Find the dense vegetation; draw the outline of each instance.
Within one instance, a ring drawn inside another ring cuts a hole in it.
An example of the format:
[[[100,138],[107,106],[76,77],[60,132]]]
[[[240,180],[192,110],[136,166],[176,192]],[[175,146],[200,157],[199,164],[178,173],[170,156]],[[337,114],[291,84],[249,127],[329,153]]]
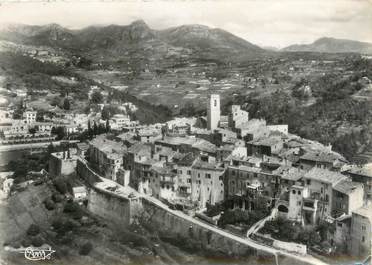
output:
[[[271,221],[267,221],[264,226],[260,231],[261,233],[265,234],[269,234],[275,239],[290,242],[295,242],[307,245],[308,246],[320,245],[321,244],[324,246],[329,245],[328,238],[329,233],[335,232],[333,226],[327,223],[321,223],[313,228],[309,229],[305,229],[301,226],[295,223],[285,219],[281,218],[276,219]]]
[[[295,96],[287,91],[278,90],[268,95],[262,96],[257,93],[253,93],[246,97],[236,97],[225,104],[225,108],[233,103],[243,105],[244,109],[250,112],[250,118],[265,118],[269,124],[288,124],[291,132],[299,135],[305,138],[316,140],[324,144],[332,144],[335,150],[342,153],[348,160],[353,160],[356,155],[368,149],[372,139],[370,132],[372,107],[369,101],[357,101],[350,96],[361,88],[358,79],[363,76],[372,77],[370,62],[362,60],[355,62],[353,67],[354,71],[353,75],[346,79],[341,79],[337,76],[332,74],[323,77],[311,83],[312,90],[315,103],[308,105],[304,103],[304,98]],[[301,83],[294,86],[294,92],[305,83]]]
[[[168,121],[172,116],[171,110],[167,107],[163,105],[154,105],[148,102],[142,100],[126,92],[114,90],[113,89],[109,96],[109,101],[114,100],[112,99],[118,100],[122,102],[130,102],[134,104],[138,109],[135,113],[130,113],[132,119],[139,120],[141,123],[148,124]]]

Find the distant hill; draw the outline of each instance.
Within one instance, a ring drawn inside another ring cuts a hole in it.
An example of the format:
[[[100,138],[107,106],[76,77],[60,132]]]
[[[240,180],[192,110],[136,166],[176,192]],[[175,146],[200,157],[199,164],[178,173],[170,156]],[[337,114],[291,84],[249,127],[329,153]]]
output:
[[[158,35],[161,39],[170,44],[177,47],[181,47],[190,49],[194,51],[209,52],[220,53],[218,54],[227,55],[256,56],[264,53],[263,49],[224,30],[216,28],[214,29],[201,25],[183,25],[183,26],[171,28],[166,30],[158,31]]]
[[[292,45],[282,49],[281,51],[296,52],[311,52],[334,53],[353,53],[372,54],[372,43],[361,42],[357,41],[343,39],[329,38],[324,37],[317,40],[311,44],[306,44],[300,45],[298,44]]]
[[[52,24],[41,26],[11,25],[0,30],[0,39],[16,42],[17,43],[48,46],[56,48],[60,48],[73,53],[81,53],[92,58],[99,56],[106,59],[131,58],[153,59],[184,56],[201,57],[220,59],[228,58],[232,56],[247,57],[253,57],[262,56],[266,51],[255,45],[230,33],[220,29],[213,29],[206,26],[198,25],[188,25],[162,30],[153,30],[142,20],[137,20],[129,25],[123,26],[118,25],[100,26],[93,26],[78,30],[72,30],[64,28],[56,24]]]

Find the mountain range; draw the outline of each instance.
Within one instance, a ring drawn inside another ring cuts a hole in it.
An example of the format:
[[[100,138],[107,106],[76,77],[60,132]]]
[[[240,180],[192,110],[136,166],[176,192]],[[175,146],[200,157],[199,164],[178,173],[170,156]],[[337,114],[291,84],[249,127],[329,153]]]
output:
[[[372,43],[362,42],[344,39],[340,39],[324,37],[317,40],[310,44],[304,44],[300,45],[298,44],[292,45],[282,49],[282,51],[293,52],[309,52],[332,53],[353,53],[372,54]]]
[[[64,28],[56,24],[52,24],[41,26],[15,25],[11,25],[5,28],[0,31],[0,39],[24,44],[35,45],[43,45],[66,50],[75,53],[81,53],[91,57],[102,56],[106,58],[132,57],[147,58],[162,58],[187,56],[205,58],[217,59],[243,56],[244,57],[256,57],[264,55],[267,51],[251,43],[228,32],[220,29],[214,29],[200,25],[187,25],[161,30],[157,30],[151,29],[142,19],[125,26],[114,25],[104,26],[93,26],[78,30],[72,30]]]
[[[256,58],[276,54],[276,50],[262,48],[224,30],[200,25],[186,25],[160,30],[151,29],[143,20],[138,20],[128,25],[92,26],[77,30],[68,29],[56,24],[50,24],[41,26],[19,25],[9,25],[0,29],[0,39],[22,44],[31,45],[47,46],[72,53],[83,55],[96,61],[98,57],[103,60],[134,59],[149,61],[155,61],[167,59],[189,58],[227,60]],[[280,50],[286,52],[315,52],[338,53],[350,52],[361,53],[372,53],[372,44],[348,40],[329,38],[321,38],[311,44],[303,45],[292,45]]]

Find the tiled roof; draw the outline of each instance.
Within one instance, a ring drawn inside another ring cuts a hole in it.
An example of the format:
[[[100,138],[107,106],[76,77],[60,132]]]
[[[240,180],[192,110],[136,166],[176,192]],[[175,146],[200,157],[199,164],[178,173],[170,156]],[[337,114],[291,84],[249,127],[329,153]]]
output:
[[[369,219],[369,220],[372,225],[372,204],[367,204],[369,205],[364,206],[353,211],[353,213],[363,216]]]
[[[321,152],[309,152],[303,155],[300,159],[305,160],[315,161],[320,162],[325,162],[332,163],[337,160],[344,160],[346,161],[341,155],[335,152],[329,151],[330,152],[323,151],[319,151]]]
[[[332,184],[332,186],[334,186],[341,181],[346,179],[348,178],[340,173],[336,172],[335,172],[325,169],[318,168],[314,167],[309,171],[305,174],[304,178],[307,179],[315,180],[320,182]]]
[[[177,162],[176,163],[177,165],[182,166],[192,166],[193,162],[194,164],[195,159],[196,159],[192,153],[189,153],[187,154]]]
[[[281,174],[281,178],[286,180],[297,181],[301,179],[304,176],[305,172],[305,171],[300,170],[296,168],[289,168],[291,169],[282,172]]]
[[[268,146],[272,146],[281,142],[283,142],[283,140],[279,137],[275,137],[275,136],[273,137],[268,137],[262,138],[255,140],[254,140],[249,143],[252,143],[254,145]]]
[[[338,183],[334,186],[334,189],[340,192],[345,194],[349,194],[351,193],[358,188],[362,188],[363,186],[363,184],[358,182],[353,182],[349,180],[344,180]]]
[[[155,145],[156,143],[160,144],[162,143],[172,145],[176,145],[187,144],[191,145],[197,141],[197,139],[192,137],[171,137],[167,136],[163,138],[165,139],[160,139],[155,141]]]
[[[221,167],[220,166],[220,165],[216,163],[210,163],[199,160],[196,160],[192,167],[196,169],[213,170],[222,171],[225,169]]]
[[[210,152],[208,153],[213,153],[217,151],[217,146],[207,141],[202,139],[198,139],[198,141],[193,144],[192,147],[201,151]]]
[[[128,148],[128,153],[139,154],[143,153],[147,153],[151,152],[151,147],[145,144],[141,143],[135,143],[135,144]]]
[[[372,164],[369,164],[362,167],[354,167],[346,171],[349,173],[355,175],[359,175],[372,178]]]

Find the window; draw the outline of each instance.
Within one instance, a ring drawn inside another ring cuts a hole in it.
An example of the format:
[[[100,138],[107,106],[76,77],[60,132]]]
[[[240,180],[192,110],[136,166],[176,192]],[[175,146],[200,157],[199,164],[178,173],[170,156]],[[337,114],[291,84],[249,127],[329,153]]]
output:
[[[365,231],[366,230],[366,226],[362,225],[362,230]]]
[[[208,179],[211,179],[211,174],[208,174],[208,173],[204,176]]]
[[[216,108],[217,104],[217,100],[214,100],[214,105]]]
[[[187,183],[191,183],[191,179],[187,179]]]
[[[360,241],[365,242],[365,236],[362,236],[362,240]]]
[[[298,206],[301,206],[301,201],[298,201],[297,205],[298,203]]]
[[[298,191],[298,195],[301,195],[301,191]]]
[[[291,193],[296,194],[296,191],[294,190],[291,191],[293,192]]]
[[[198,173],[198,178],[200,178],[200,173]]]
[[[187,170],[187,175],[191,175],[191,170]]]
[[[311,185],[311,180],[306,180],[307,185]]]

